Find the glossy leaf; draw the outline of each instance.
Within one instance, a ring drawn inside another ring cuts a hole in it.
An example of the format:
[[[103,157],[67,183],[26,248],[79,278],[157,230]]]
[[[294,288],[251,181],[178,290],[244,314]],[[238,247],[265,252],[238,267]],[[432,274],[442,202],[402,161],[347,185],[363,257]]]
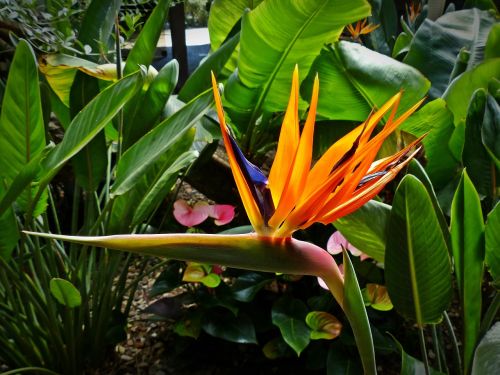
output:
[[[409,50],[404,62],[416,68],[432,81],[432,86],[429,92],[430,99],[434,99],[441,96],[448,86],[458,53],[464,46],[471,54],[466,69],[470,70],[484,59],[484,49],[489,31],[495,22],[495,17],[488,12],[475,9],[468,9],[444,14],[434,22],[427,18],[418,29],[414,36]],[[439,61],[439,64],[430,64],[429,61]]]
[[[80,293],[78,289],[70,282],[66,280],[59,278],[52,278],[50,281],[50,291],[51,293],[57,301],[67,307],[72,308],[80,306],[82,301]]]
[[[444,310],[450,303],[452,294],[451,283],[451,267],[445,239],[440,227],[432,202],[424,185],[415,177],[410,174],[403,178],[396,191],[387,230],[388,236],[385,257],[385,274],[387,287],[393,305],[402,315],[415,321],[421,328],[424,324],[440,322]]]
[[[483,144],[496,166],[497,170],[500,170],[500,106],[491,94],[486,97],[486,104],[482,127],[481,128],[481,136]]]
[[[398,36],[395,42],[394,47],[392,51],[392,57],[395,58],[402,54],[406,54],[409,50],[413,37],[413,35],[411,35],[405,32],[401,32]]]
[[[310,331],[305,323],[305,319],[307,314],[307,307],[301,300],[289,297],[282,297],[273,305],[271,313],[273,324],[279,328],[283,338],[288,345],[299,355],[308,346],[310,339]]]
[[[272,0],[263,2],[253,10],[242,16],[238,69],[226,84],[225,103],[231,111],[229,115],[241,129],[246,129],[246,124],[255,122],[262,110],[271,112],[283,110],[287,103],[290,84],[289,76],[297,63],[303,75],[308,72],[314,59],[325,43],[329,43],[338,39],[345,25],[367,16],[370,11],[370,5],[364,0],[356,0],[348,3],[338,0],[297,0],[293,1]],[[305,109],[305,102],[300,106]]]
[[[343,251],[344,278],[344,288],[345,292],[344,299],[344,308],[355,337],[356,342],[363,366],[364,374],[377,374],[376,366],[375,353],[373,339],[367,314],[362,295],[353,265],[346,251]]]
[[[163,111],[165,106],[177,83],[179,68],[176,60],[172,60],[163,66],[150,84],[145,93],[138,94],[134,99],[127,103],[124,109],[124,119],[126,119],[123,130],[123,148],[126,150],[134,143],[148,132],[155,126]]]
[[[485,59],[500,57],[500,52],[498,48],[500,41],[500,24],[496,23],[492,27],[488,36],[484,53]]]
[[[107,165],[107,153],[106,142],[104,132],[101,132],[86,146],[72,159],[75,176],[77,181],[87,192],[92,192],[96,190],[99,184],[105,177]],[[93,98],[99,94],[99,86],[96,78],[88,76],[81,72],[77,72],[71,88],[70,99],[70,109],[71,117],[74,118]]]
[[[242,313],[236,316],[226,309],[217,309],[214,311],[206,313],[202,325],[204,331],[211,335],[231,342],[242,343],[252,343],[256,345],[257,341],[254,324],[249,316]]]
[[[454,113],[454,123],[456,125],[465,120],[467,112],[467,105],[464,103],[469,103],[474,91],[480,88],[487,89],[490,82],[491,81],[500,79],[500,58],[493,58],[485,61],[478,65],[473,69],[462,74],[453,81],[443,95],[448,107]]]
[[[441,188],[455,175],[458,168],[458,161],[454,156],[448,144],[455,128],[453,124],[453,115],[446,106],[446,102],[442,99],[437,99],[428,103],[415,113],[403,123],[400,129],[417,137],[429,133],[422,141],[425,150],[426,160],[425,170],[437,190]]]
[[[148,18],[127,57],[127,61],[124,70],[124,75],[129,74],[139,69],[139,65],[149,66],[152,63],[158,40],[165,24],[170,6],[171,0],[159,0],[153,11]]]
[[[266,285],[270,283],[273,279],[268,275],[261,273],[246,273],[236,278],[234,282],[231,287],[235,299],[242,302],[248,302],[252,301],[258,292],[260,290]]]
[[[500,251],[497,250],[500,249],[500,203],[497,203],[493,210],[488,215],[485,228],[485,261],[491,275],[497,288],[500,288]]]
[[[0,180],[6,188],[10,187],[17,175],[23,171],[32,159],[36,159],[43,151],[46,144],[37,67],[34,53],[30,45],[24,40],[20,40],[18,44],[12,61],[4,94],[0,119]],[[18,208],[21,212],[27,211],[35,196],[37,181],[31,186],[25,186],[23,191],[16,197]],[[43,198],[39,200],[34,210],[34,216],[37,216],[45,210],[47,196],[45,192]]]
[[[112,196],[116,197],[130,190],[158,159],[198,121],[210,107],[213,101],[211,92],[207,91],[193,100],[181,109],[158,125],[151,131],[137,142],[122,155],[118,164],[116,174],[116,179],[112,189]]]
[[[350,243],[363,252],[376,260],[383,263],[386,243],[386,228],[391,209],[389,205],[373,200],[372,200],[354,212],[335,221],[334,225],[347,239]]]
[[[250,1],[246,0],[215,0],[211,5],[208,22],[209,35],[210,37],[211,50],[216,51],[223,43],[234,26],[241,18],[246,8],[247,9],[253,9],[259,5],[263,0],[254,0]]]
[[[388,294],[387,288],[382,285],[367,283],[365,288],[362,291],[363,297],[366,305],[380,311],[388,311],[392,309],[393,305]]]
[[[482,130],[485,114],[487,93],[482,89],[478,89],[472,96],[468,109],[465,126],[465,136],[462,156],[464,167],[467,168],[468,174],[479,194],[486,197],[491,196],[494,189],[494,167],[491,159],[486,149],[483,144],[482,137]]]
[[[311,340],[324,339],[330,340],[338,337],[341,333],[342,325],[338,319],[334,316],[327,312],[321,311],[312,311],[307,314],[305,319],[306,323],[311,330],[310,335]]]
[[[500,322],[497,322],[486,334],[482,339],[476,349],[471,373],[472,375],[493,374],[498,371],[500,364]]]
[[[313,79],[317,72],[320,78],[320,87],[321,93],[318,104],[318,114],[330,119],[336,119],[362,121],[366,119],[374,107],[379,108],[401,90],[405,90],[398,108],[398,113],[402,113],[408,109],[424,96],[430,85],[429,81],[419,72],[413,68],[389,57],[371,50],[356,43],[342,41],[321,51],[321,53],[314,61],[308,76],[301,89],[301,94],[305,99],[311,96]],[[332,101],[332,96],[337,99]]]
[[[481,294],[481,289],[483,273],[484,247],[484,226],[480,200],[472,182],[465,169],[453,199],[450,227],[457,285],[461,301],[463,318],[464,368],[469,370],[472,363],[473,353],[478,339],[480,326],[482,301]]]
[[[142,76],[139,72],[126,77],[104,90],[87,105],[72,121],[65,134],[63,141],[56,146],[43,162],[44,175],[43,182],[47,183],[68,160],[77,153],[91,141],[118,112],[123,106],[135,93],[142,85]]]

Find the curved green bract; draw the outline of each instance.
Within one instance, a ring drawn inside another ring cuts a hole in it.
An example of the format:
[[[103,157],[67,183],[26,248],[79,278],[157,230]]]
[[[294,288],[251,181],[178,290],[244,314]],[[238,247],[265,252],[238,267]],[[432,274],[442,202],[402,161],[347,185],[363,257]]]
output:
[[[320,55],[314,60],[308,75],[301,88],[302,96],[308,100],[311,96],[314,78],[318,73],[320,81],[320,93],[317,111],[318,115],[331,119],[363,121],[368,117],[373,108],[379,108],[392,97],[400,91],[404,91],[398,110],[399,115],[407,110],[426,94],[430,86],[430,82],[416,69],[380,53],[371,50],[356,43],[341,41],[322,50]]]
[[[451,266],[445,239],[443,234],[431,200],[425,187],[417,178],[411,175],[406,175],[402,180],[396,191],[387,230],[388,236],[385,257],[385,274],[388,291],[394,306],[403,316],[415,320],[420,327],[428,323],[435,323],[439,322],[452,297],[451,273]]]

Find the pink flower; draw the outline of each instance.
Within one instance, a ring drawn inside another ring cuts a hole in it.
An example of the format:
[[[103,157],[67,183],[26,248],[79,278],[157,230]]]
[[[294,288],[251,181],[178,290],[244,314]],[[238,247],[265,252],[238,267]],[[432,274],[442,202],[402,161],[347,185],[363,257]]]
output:
[[[219,226],[224,225],[230,223],[233,219],[235,215],[235,207],[231,205],[225,205],[221,204],[221,205],[215,204],[217,205],[210,206],[209,216],[215,219],[214,223]]]
[[[335,231],[330,237],[327,243],[327,250],[330,254],[334,255],[342,253],[342,247],[349,251],[353,256],[359,256],[362,261],[366,259],[371,258],[359,250],[352,245],[347,240],[339,231]]]
[[[209,215],[209,205],[205,202],[198,202],[192,207],[184,200],[177,200],[174,204],[174,209],[173,214],[176,220],[181,224],[188,227],[192,227],[197,225],[201,223],[207,219]]]
[[[235,207],[230,205],[210,205],[205,202],[198,202],[192,207],[184,200],[177,200],[174,204],[174,209],[173,214],[176,220],[181,224],[188,227],[192,227],[202,223],[204,221],[209,217],[214,218],[214,223],[219,226],[227,224],[232,221],[235,215]]]

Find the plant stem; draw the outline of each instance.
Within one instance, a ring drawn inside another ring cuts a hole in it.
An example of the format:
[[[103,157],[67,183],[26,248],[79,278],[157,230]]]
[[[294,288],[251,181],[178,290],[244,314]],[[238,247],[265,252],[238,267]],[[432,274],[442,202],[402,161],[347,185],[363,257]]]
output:
[[[433,324],[431,327],[432,329],[432,335],[433,343],[436,353],[437,362],[438,370],[441,371],[442,371],[442,366],[440,354],[441,350],[440,343],[438,339],[436,325]]]
[[[427,353],[425,342],[424,332],[423,327],[419,326],[419,340],[421,351],[422,357],[424,362],[425,370],[425,374],[428,375],[430,374],[430,368]]]
[[[458,346],[458,342],[451,322],[448,315],[446,311],[443,314],[446,323],[453,343],[453,351],[455,359],[455,361],[458,367],[458,369],[457,373],[461,374],[463,373],[461,360],[460,351]]]
[[[119,23],[119,19],[117,14],[115,17],[115,37],[116,59],[116,66],[117,78],[119,81],[122,77],[121,52],[120,40]],[[124,124],[123,109],[120,109],[117,116],[118,120],[118,128],[119,132],[118,139],[118,147],[117,164],[122,154],[123,134],[123,128]]]

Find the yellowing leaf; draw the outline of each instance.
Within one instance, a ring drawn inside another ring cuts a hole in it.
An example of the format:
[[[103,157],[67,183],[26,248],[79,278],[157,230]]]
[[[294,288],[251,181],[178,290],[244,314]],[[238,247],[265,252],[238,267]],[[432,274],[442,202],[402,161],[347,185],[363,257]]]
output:
[[[366,305],[371,307],[377,310],[383,311],[387,311],[392,310],[393,306],[388,293],[386,287],[381,285],[368,283],[362,292],[364,301]]]
[[[318,339],[325,339],[330,340],[335,338],[339,336],[342,329],[342,325],[336,317],[326,312],[318,311],[313,311],[308,313],[306,317],[306,321],[307,325],[311,328],[310,338],[315,340]]]

